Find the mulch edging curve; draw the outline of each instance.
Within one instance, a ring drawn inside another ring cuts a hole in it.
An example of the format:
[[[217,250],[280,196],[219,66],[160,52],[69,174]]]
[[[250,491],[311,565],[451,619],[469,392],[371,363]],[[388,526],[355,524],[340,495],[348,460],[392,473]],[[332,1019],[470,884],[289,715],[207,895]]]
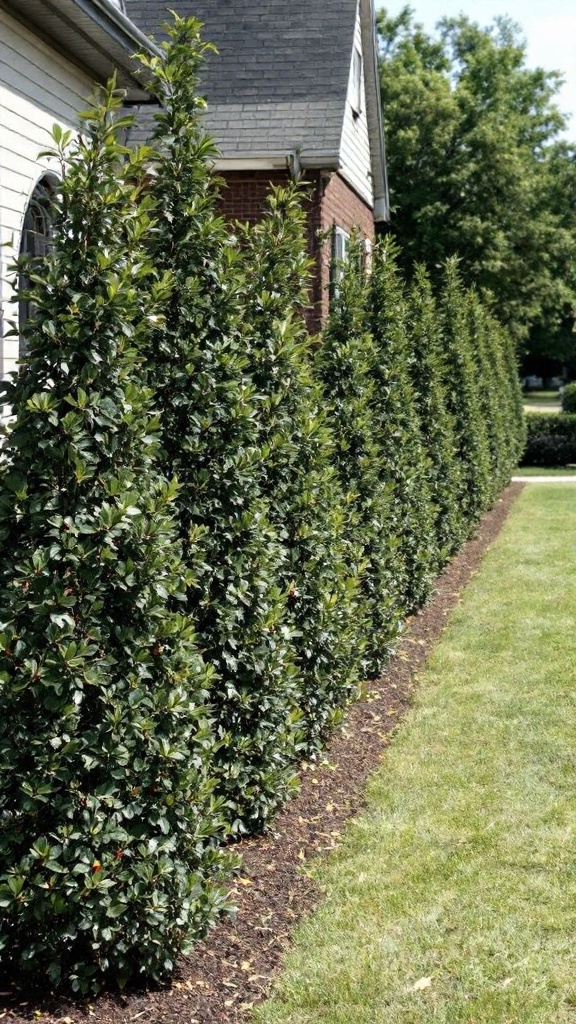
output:
[[[397,724],[411,703],[418,673],[443,630],[448,613],[458,603],[461,592],[499,532],[514,501],[524,485],[514,481],[504,491],[494,507],[483,517],[473,538],[466,543],[437,580],[429,603],[409,620],[385,675],[369,684],[367,699],[348,708],[343,728],[334,735],[319,764],[304,767],[300,792],[275,819],[272,831],[265,836],[240,842],[236,848],[242,855],[241,874],[234,880],[231,896],[238,909],[237,916],[223,920],[188,958],[182,959],[170,988],[118,995],[103,995],[94,1003],[80,1005],[61,1000],[38,1001],[15,993],[6,979],[0,981],[0,1021],[17,1024],[34,1020],[49,1024],[126,1024],[246,1024],[252,1006],[266,997],[281,962],[295,923],[317,904],[322,894],[303,868],[312,857],[334,850],[346,821],[361,810],[366,779],[378,766]]]

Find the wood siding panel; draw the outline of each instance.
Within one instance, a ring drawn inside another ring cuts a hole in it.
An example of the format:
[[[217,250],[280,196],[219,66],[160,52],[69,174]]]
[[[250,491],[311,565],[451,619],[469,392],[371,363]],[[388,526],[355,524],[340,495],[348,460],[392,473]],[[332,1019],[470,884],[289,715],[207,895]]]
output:
[[[9,15],[0,10],[0,243],[5,243],[0,248],[0,376],[4,377],[16,368],[18,349],[17,338],[6,337],[9,321],[16,318],[17,311],[11,300],[11,290],[6,278],[10,264],[18,253],[21,228],[28,201],[35,185],[45,171],[57,168],[49,159],[38,155],[43,150],[50,147],[50,133],[55,122],[64,127],[74,127],[77,122],[77,112],[86,106],[86,98],[94,88],[92,80]]]
[[[361,108],[359,113],[355,113],[353,106],[354,89],[353,84],[353,70],[351,61],[350,75],[342,135],[340,156],[342,163],[340,173],[364,201],[373,206],[373,197],[370,147],[366,109],[366,102],[364,72],[365,58],[363,53],[361,92]],[[355,31],[354,47],[362,53],[362,40],[360,11],[358,6]]]

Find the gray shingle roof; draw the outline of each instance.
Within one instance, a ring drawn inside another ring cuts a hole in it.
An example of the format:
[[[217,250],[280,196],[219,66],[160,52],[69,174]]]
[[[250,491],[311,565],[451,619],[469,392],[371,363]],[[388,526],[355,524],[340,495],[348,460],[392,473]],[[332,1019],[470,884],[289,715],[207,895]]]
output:
[[[161,23],[167,20],[168,5],[183,16],[196,16],[204,25],[204,38],[216,45],[219,54],[210,54],[202,74],[201,91],[208,100],[206,127],[215,140],[223,157],[257,154],[284,154],[298,148],[306,166],[330,166],[326,156],[336,158],[339,152],[354,35],[357,0],[178,0],[164,3],[159,0],[126,0],[127,15],[146,33],[161,37]]]

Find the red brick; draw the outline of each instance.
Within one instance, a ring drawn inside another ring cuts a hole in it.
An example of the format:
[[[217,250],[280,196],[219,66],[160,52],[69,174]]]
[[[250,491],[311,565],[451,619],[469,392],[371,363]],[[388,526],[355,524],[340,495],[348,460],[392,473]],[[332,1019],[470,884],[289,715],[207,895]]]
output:
[[[331,248],[331,236],[334,226],[339,226],[349,233],[355,229],[364,237],[374,241],[374,223],[371,209],[336,172],[309,172],[305,179],[310,185],[310,198],[307,203],[308,248],[316,266],[310,291],[310,305],[306,318],[310,330],[320,330],[328,315]],[[290,179],[288,170],[273,171],[228,171],[221,174],[223,181],[220,199],[220,210],[227,220],[255,222],[265,216],[266,198],[271,186],[286,185]]]

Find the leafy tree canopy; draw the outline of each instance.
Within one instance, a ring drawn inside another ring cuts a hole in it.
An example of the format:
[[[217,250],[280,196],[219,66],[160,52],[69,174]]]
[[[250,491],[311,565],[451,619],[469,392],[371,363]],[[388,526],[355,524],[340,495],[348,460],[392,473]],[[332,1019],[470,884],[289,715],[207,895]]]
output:
[[[576,149],[559,138],[568,121],[554,102],[563,77],[557,72],[526,68],[526,44],[517,25],[503,17],[484,29],[465,16],[440,21],[436,35],[428,35],[407,5],[396,17],[383,10],[378,19],[381,61],[380,70],[395,232],[403,246],[407,266],[423,261],[434,274],[448,257],[458,255],[463,282],[492,297],[495,312],[519,340],[527,337],[534,328],[551,336],[570,320],[576,301],[576,207],[573,200],[576,183]]]

